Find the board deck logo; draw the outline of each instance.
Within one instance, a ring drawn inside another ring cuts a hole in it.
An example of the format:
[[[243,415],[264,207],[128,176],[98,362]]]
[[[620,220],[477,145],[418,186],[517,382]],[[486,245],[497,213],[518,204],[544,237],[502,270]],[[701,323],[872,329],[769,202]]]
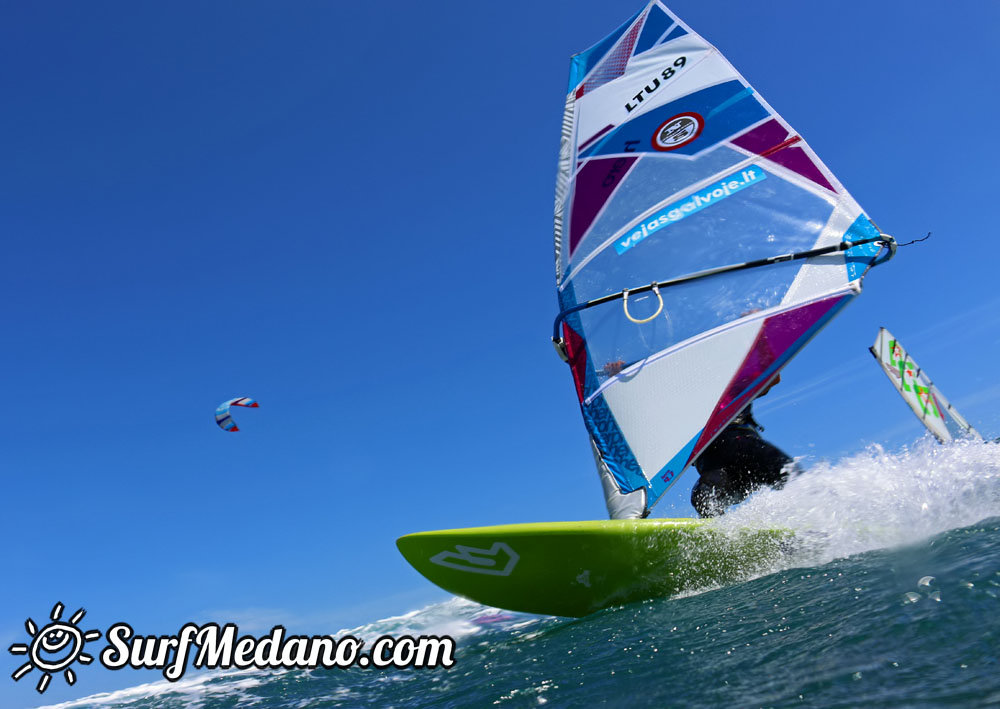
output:
[[[701,115],[693,112],[685,112],[677,115],[662,123],[656,130],[652,139],[652,146],[659,151],[672,151],[689,144],[699,137],[704,127],[705,122]]]
[[[485,549],[457,544],[454,551],[446,550],[431,557],[430,561],[438,565],[466,572],[502,576],[508,576],[513,570],[519,559],[519,555],[508,545],[502,542],[495,542],[489,549]]]

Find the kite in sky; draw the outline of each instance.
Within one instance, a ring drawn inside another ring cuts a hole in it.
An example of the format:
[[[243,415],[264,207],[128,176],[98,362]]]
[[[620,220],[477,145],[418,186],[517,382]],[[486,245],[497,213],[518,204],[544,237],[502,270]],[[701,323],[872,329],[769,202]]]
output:
[[[215,419],[220,428],[229,432],[237,432],[239,429],[231,415],[230,410],[231,406],[237,406],[253,408],[258,407],[258,403],[252,399],[247,397],[241,397],[229,400],[219,405],[216,410]]]

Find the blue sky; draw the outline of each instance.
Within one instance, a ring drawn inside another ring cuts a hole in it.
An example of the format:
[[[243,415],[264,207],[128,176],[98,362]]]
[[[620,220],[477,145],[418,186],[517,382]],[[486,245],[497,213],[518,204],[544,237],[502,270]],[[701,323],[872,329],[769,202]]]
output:
[[[548,342],[556,310],[551,221],[558,138],[570,55],[598,41],[639,8],[639,2],[557,1],[500,3],[180,2],[157,4],[110,1],[7,4],[0,25],[2,274],[4,405],[0,411],[0,510],[6,534],[0,602],[0,645],[26,641],[24,618],[44,619],[55,602],[88,609],[87,629],[125,620],[143,634],[172,633],[187,621],[238,622],[246,631],[265,631],[278,621],[307,634],[332,632],[446,597],[408,567],[393,545],[401,534],[425,529],[606,517],[569,371]],[[986,434],[1000,435],[993,365],[1000,354],[994,213],[999,191],[996,76],[1000,4],[912,2],[826,3],[675,0],[669,7],[716,46],[807,140],[882,229],[903,241],[934,233],[867,278],[866,291],[785,370],[782,384],[756,407],[768,437],[796,456],[835,460],[873,442],[898,448],[923,432],[866,352],[881,324],[893,331],[963,413]],[[53,701],[157,679],[153,673],[84,668],[72,689],[57,677],[43,699]],[[235,412],[242,432],[225,435],[213,423],[215,405],[235,396],[254,396],[261,408]],[[39,701],[32,677],[0,681],[0,704],[27,705]],[[657,516],[688,516],[689,473],[656,509]],[[6,654],[8,676],[22,661]]]

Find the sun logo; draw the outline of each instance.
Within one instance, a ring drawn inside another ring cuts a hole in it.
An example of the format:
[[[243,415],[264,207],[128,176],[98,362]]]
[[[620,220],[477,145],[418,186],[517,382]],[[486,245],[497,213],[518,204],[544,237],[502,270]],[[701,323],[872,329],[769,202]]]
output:
[[[53,622],[39,629],[31,618],[26,619],[25,627],[31,638],[31,645],[13,644],[9,647],[9,652],[14,655],[29,655],[30,659],[11,675],[16,682],[33,669],[38,668],[43,673],[37,684],[36,688],[39,693],[44,693],[50,683],[52,674],[65,670],[64,676],[69,686],[76,683],[76,675],[70,667],[76,660],[85,665],[91,663],[94,658],[82,651],[86,642],[98,639],[101,635],[101,631],[95,630],[83,632],[75,625],[85,616],[85,610],[81,608],[66,622],[60,620],[64,608],[61,603],[56,603],[49,617]]]

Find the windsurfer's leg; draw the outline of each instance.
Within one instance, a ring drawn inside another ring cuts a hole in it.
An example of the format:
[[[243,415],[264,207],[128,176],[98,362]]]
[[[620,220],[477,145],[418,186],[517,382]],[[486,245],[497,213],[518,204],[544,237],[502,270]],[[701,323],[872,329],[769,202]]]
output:
[[[698,480],[692,490],[691,497],[692,505],[701,517],[712,517],[722,515],[729,506],[742,500],[738,490],[734,490],[731,480],[724,469],[708,469],[701,472]]]
[[[708,517],[717,516],[722,513],[716,497],[715,490],[709,485],[704,484],[699,477],[692,490],[691,495],[691,503],[700,517]]]
[[[740,437],[738,454],[742,469],[746,471],[741,484],[748,489],[748,493],[765,486],[781,489],[791,474],[801,472],[801,470],[790,456],[776,446],[756,435]]]
[[[743,501],[754,492],[765,486],[780,489],[792,473],[802,472],[792,458],[772,444],[764,440],[754,431],[720,437],[713,451],[712,467],[698,466],[700,476],[692,491],[691,503],[701,517],[708,517],[722,515],[727,508]]]

